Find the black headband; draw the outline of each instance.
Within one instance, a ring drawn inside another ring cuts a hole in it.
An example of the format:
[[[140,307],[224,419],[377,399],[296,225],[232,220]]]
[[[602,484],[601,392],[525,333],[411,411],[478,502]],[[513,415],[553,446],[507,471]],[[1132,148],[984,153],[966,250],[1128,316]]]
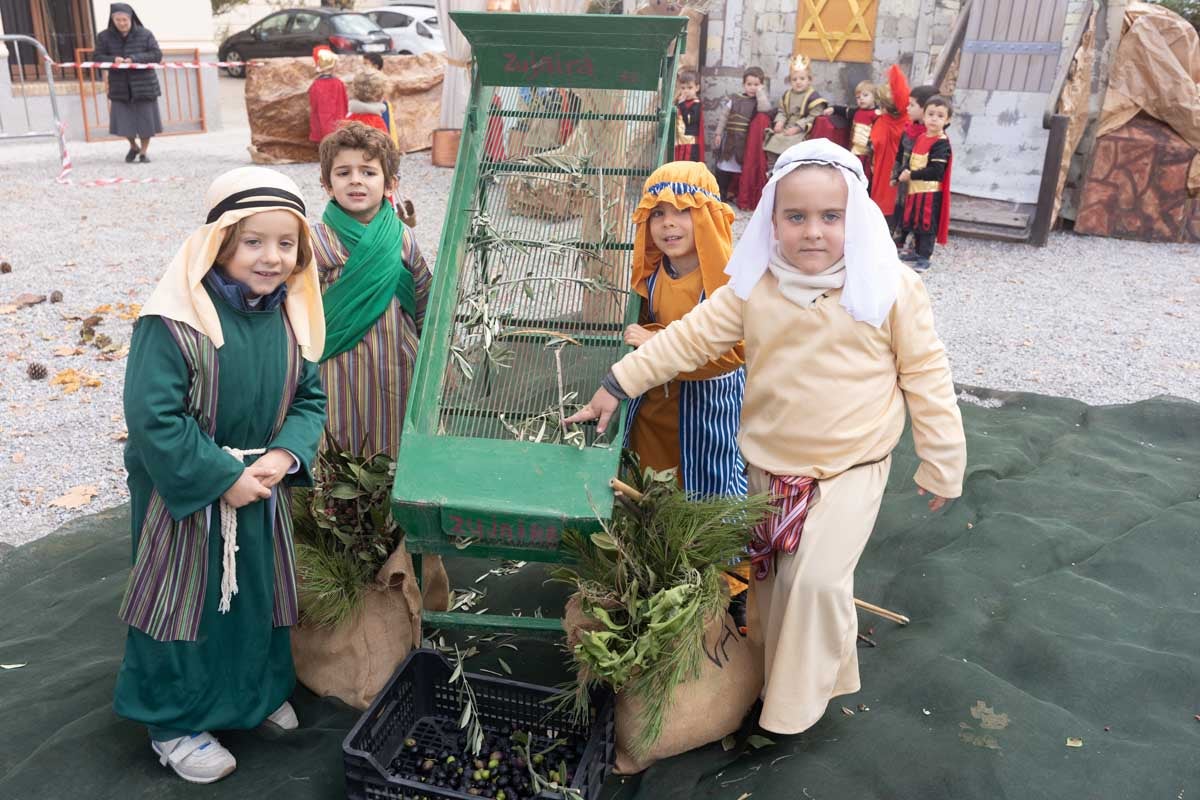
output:
[[[227,210],[268,207],[285,207],[296,211],[303,216],[307,213],[302,198],[286,190],[267,187],[261,187],[234,193],[226,197],[210,210],[205,223],[210,224],[218,220]],[[279,198],[278,200],[246,200],[245,198],[264,196]]]

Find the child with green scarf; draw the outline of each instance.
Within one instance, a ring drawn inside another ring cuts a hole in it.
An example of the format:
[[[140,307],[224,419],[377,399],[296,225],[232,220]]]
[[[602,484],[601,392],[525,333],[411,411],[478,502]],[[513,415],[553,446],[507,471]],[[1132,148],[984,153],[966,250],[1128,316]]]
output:
[[[327,335],[319,369],[329,398],[325,446],[366,458],[385,452],[393,458],[398,455],[407,400],[432,277],[411,230],[403,225],[387,198],[398,190],[399,150],[386,134],[359,122],[347,122],[325,137],[320,144],[322,184],[330,198],[320,223],[312,224],[313,244],[323,295]],[[425,558],[425,607],[444,611],[448,601],[448,583],[440,557]]]

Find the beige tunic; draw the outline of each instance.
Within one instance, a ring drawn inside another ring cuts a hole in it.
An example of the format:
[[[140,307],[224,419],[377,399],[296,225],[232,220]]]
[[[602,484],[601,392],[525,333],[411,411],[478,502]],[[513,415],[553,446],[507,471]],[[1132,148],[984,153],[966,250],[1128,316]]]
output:
[[[684,372],[691,371],[744,340],[747,378],[739,442],[747,462],[775,474],[830,478],[858,464],[883,460],[898,443],[905,421],[905,404],[911,414],[914,444],[921,463],[914,478],[919,485],[945,498],[959,497],[965,465],[965,439],[944,347],[935,331],[928,296],[920,277],[902,268],[897,303],[880,329],[854,320],[840,305],[841,290],[833,290],[805,309],[794,304],[779,293],[775,278],[767,271],[745,302],[726,286],[716,291],[708,300],[612,367],[621,388],[635,396]]]
[[[750,469],[750,492],[767,492],[769,474],[814,476],[819,481],[796,554],[776,556],[776,569],[765,580],[752,582],[748,612],[751,641],[762,650],[764,669],[762,727],[778,733],[802,732],[821,718],[830,698],[859,690],[852,575],[875,523],[890,467],[890,455],[903,430],[907,403],[920,464],[915,476],[917,484],[942,497],[959,497],[966,463],[965,439],[944,347],[936,335],[928,296],[918,275],[903,269],[896,304],[880,329],[854,320],[840,305],[841,290],[833,290],[803,309],[782,296],[768,271],[744,302],[728,286],[616,364],[612,370],[624,390],[634,396],[720,354],[744,338],[747,380],[739,441]]]

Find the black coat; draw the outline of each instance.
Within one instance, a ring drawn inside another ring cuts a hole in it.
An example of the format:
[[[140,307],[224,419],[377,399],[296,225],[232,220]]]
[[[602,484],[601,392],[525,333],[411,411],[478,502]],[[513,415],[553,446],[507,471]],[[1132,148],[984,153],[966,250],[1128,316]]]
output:
[[[154,36],[146,27],[135,24],[124,38],[112,27],[100,32],[96,40],[94,59],[103,62],[112,61],[119,56],[140,63],[156,63],[162,61],[162,53]],[[153,101],[162,93],[155,69],[121,70],[114,69],[109,71],[108,82],[108,95],[111,100],[124,102]]]

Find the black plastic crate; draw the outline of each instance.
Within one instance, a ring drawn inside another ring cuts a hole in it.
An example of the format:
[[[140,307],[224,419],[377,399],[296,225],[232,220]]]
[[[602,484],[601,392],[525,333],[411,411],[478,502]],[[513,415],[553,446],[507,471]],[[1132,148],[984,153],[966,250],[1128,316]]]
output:
[[[343,741],[346,794],[350,800],[479,800],[468,793],[397,777],[392,763],[418,760],[418,755],[407,756],[403,743],[407,738],[416,739],[420,748],[449,749],[459,733],[458,722],[462,712],[457,687],[448,683],[454,667],[436,650],[414,649]],[[591,727],[576,724],[568,712],[555,710],[554,702],[543,702],[559,693],[553,688],[469,672],[466,676],[475,694],[478,715],[485,732],[494,733],[506,726],[531,732],[530,752],[542,749],[556,739],[566,739],[569,747],[584,741],[585,749],[577,764],[567,763],[573,774],[570,786],[588,800],[597,800],[613,763],[615,741],[612,695],[597,696],[598,712]],[[562,795],[543,791],[537,798],[556,799]]]

